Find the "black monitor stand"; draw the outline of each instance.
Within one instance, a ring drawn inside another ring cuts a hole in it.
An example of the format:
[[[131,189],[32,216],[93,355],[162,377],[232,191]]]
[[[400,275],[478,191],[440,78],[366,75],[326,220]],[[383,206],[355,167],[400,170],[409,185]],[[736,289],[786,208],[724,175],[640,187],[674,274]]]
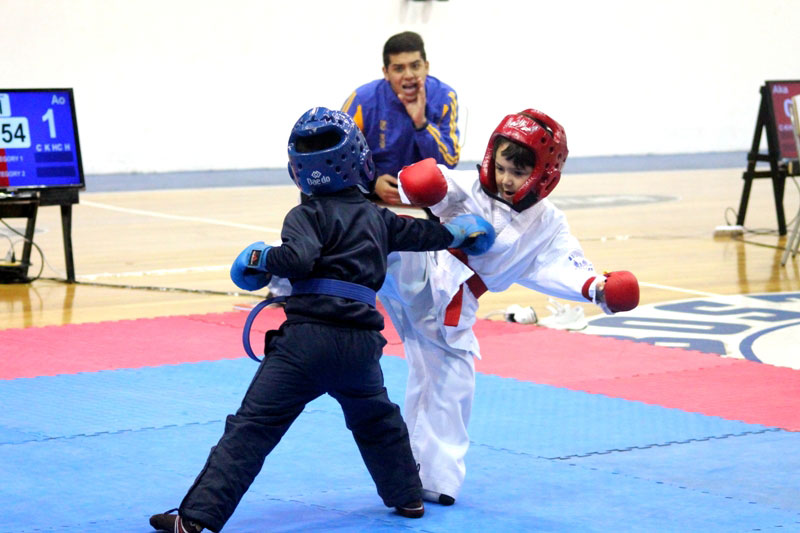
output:
[[[752,145],[747,157],[747,166],[742,176],[744,182],[736,224],[743,226],[754,179],[771,178],[779,235],[786,235],[787,231],[783,202],[786,178],[790,176],[800,175],[800,168],[790,128],[778,127],[787,120],[782,105],[776,105],[775,101],[784,101],[800,90],[800,81],[768,81],[760,88],[761,98]],[[767,148],[766,154],[760,151],[762,136],[766,132]],[[769,163],[769,169],[757,170],[758,163]]]
[[[31,280],[28,277],[37,213],[40,206],[60,206],[67,279],[69,283],[75,283],[75,276],[71,232],[72,226],[72,205],[79,202],[78,188],[54,188],[35,191],[28,191],[0,199],[0,218],[26,218],[27,222],[24,235],[25,239],[20,265],[0,266],[0,283],[26,283]]]

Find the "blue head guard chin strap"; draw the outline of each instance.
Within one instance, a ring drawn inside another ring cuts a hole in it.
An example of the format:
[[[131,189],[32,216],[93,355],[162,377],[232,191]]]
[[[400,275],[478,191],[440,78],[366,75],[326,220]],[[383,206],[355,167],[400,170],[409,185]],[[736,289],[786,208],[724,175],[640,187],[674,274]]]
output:
[[[369,185],[374,179],[374,165],[370,150],[362,133],[349,115],[343,112],[322,107],[315,107],[303,114],[294,125],[288,142],[289,172],[296,185],[307,195],[332,193],[345,188],[356,186],[364,192],[369,192]]]

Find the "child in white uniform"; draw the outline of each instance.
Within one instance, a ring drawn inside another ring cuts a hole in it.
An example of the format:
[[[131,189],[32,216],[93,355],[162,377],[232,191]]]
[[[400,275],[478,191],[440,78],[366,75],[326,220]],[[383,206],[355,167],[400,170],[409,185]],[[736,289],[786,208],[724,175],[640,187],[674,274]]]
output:
[[[379,296],[402,339],[409,369],[404,415],[409,429],[412,450],[419,465],[424,499],[447,505],[455,503],[465,476],[464,457],[469,445],[468,426],[475,384],[473,357],[480,357],[479,344],[472,330],[478,307],[478,297],[487,290],[501,292],[516,283],[554,297],[578,301],[593,301],[607,313],[630,310],[638,304],[638,283],[631,273],[623,271],[598,276],[570,231],[564,214],[546,198],[558,182],[568,152],[564,128],[544,113],[531,109],[505,117],[492,135],[479,171],[453,171],[428,159],[405,168],[400,175],[400,194],[406,203],[427,207],[445,222],[461,214],[476,214],[491,222],[498,236],[487,254],[468,258],[456,252],[397,253],[390,256],[389,272]]]

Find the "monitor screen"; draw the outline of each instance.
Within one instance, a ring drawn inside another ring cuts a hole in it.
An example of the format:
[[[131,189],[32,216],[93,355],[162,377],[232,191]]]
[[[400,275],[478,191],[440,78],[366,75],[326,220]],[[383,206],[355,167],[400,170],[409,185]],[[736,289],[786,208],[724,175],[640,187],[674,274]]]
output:
[[[793,127],[791,122],[790,103],[793,96],[800,94],[800,80],[794,81],[767,81],[766,85],[771,96],[771,105],[770,109],[774,119],[773,123],[775,128],[774,133],[776,134],[779,147],[779,159],[798,159],[797,150],[792,131]]]
[[[73,94],[72,89],[0,89],[0,189],[38,189],[56,187],[69,187],[84,188],[84,182]]]

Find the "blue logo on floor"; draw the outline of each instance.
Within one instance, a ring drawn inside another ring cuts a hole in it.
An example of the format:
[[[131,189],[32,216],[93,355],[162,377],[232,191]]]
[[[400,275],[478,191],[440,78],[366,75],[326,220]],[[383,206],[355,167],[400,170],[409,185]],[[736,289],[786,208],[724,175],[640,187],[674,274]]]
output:
[[[800,292],[709,297],[642,306],[631,312],[610,316],[601,316],[591,319],[585,333],[646,342],[657,345],[677,347],[793,368],[800,370]]]

